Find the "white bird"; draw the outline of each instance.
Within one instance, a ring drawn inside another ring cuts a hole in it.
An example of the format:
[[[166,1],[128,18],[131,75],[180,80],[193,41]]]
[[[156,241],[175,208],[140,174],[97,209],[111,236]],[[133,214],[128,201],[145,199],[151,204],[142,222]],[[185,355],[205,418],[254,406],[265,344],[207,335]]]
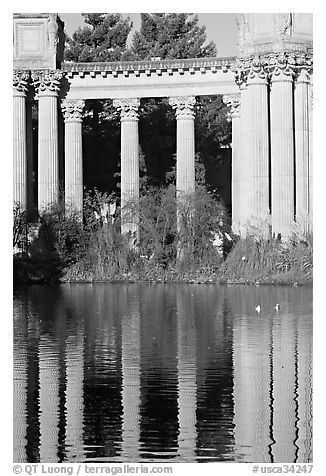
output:
[[[276,311],[279,311],[280,309],[280,305],[278,304],[277,303],[275,307]]]
[[[261,306],[259,305],[258,304],[255,308],[255,310],[258,312],[256,313],[260,313],[261,309]]]

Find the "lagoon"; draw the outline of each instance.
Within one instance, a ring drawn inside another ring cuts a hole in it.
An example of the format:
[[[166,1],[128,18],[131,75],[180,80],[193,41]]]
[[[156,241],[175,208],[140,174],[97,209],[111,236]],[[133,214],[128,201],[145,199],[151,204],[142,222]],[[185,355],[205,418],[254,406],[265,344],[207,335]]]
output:
[[[50,286],[33,285],[14,290],[14,462],[218,462],[312,462],[312,291],[311,287],[177,284],[63,284]],[[262,307],[260,314],[254,309],[258,304]]]

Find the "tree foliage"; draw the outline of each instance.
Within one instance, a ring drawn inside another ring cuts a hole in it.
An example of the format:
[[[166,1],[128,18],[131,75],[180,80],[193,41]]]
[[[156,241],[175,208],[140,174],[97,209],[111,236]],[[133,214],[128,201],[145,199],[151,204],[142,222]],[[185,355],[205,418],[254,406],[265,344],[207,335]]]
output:
[[[65,59],[69,61],[80,62],[93,62],[116,61],[122,59],[127,50],[127,39],[132,27],[132,23],[129,17],[124,19],[121,14],[101,13],[82,13],[85,20],[86,26],[80,28],[73,34],[72,38],[68,38],[65,53]]]
[[[141,27],[139,32],[135,32],[132,43],[131,51],[136,59],[149,59],[153,57],[159,57],[162,59],[176,59],[202,57],[212,56],[216,55],[216,48],[213,42],[206,43],[206,27],[198,25],[198,16],[185,13],[171,13],[167,14],[161,13],[141,13]]]

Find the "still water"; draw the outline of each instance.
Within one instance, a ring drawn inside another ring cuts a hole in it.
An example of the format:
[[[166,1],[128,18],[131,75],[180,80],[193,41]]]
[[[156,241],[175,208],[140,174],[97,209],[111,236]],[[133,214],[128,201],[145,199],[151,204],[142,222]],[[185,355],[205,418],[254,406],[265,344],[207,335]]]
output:
[[[14,462],[204,462],[223,461],[246,462],[312,462],[312,288],[196,285],[80,284],[48,287],[36,286],[16,290],[14,294]],[[254,310],[258,303],[261,307],[260,315]],[[277,302],[281,309],[274,309]]]

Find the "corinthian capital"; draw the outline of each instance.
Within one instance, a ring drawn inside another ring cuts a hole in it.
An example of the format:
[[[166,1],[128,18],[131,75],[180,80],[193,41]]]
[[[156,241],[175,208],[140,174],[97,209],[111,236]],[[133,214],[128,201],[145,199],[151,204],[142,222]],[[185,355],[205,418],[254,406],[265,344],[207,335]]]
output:
[[[250,62],[248,73],[248,84],[254,84],[259,83],[257,84],[267,83],[268,76],[267,63],[265,58],[258,56],[254,56]]]
[[[139,116],[139,113],[140,99],[136,98],[130,98],[126,99],[117,99],[113,100],[113,106],[119,110],[120,112],[121,121],[137,121]]]
[[[294,54],[289,54],[282,52],[280,53],[271,55],[268,59],[268,68],[270,75],[271,73],[271,78],[273,82],[282,81],[289,81],[293,79],[296,69],[296,59]]]
[[[43,95],[57,95],[60,89],[60,84],[63,74],[61,71],[56,70],[52,71],[47,70],[43,71],[37,71],[32,73],[33,84],[36,90],[38,96]]]
[[[240,58],[236,63],[232,69],[235,75],[235,81],[239,87],[248,84],[261,84],[267,82],[268,76],[267,62],[265,58],[260,56],[256,56],[248,58]]]
[[[62,100],[61,107],[64,116],[65,122],[80,122],[82,121],[83,109],[85,105],[85,101],[83,100],[70,100],[64,99],[66,100]]]
[[[232,68],[232,70],[234,74],[236,84],[241,88],[241,87],[247,83],[248,71],[249,73],[250,65],[250,60],[246,58],[239,58],[236,62]]]
[[[223,101],[230,109],[229,111],[230,115],[229,119],[236,118],[234,117],[239,117],[240,113],[240,94],[231,94],[229,95],[224,95],[223,97]]]
[[[28,89],[28,87],[29,73],[26,71],[22,71],[14,70],[13,75],[13,89],[14,95],[25,95]]]
[[[169,99],[169,103],[175,111],[177,120],[178,119],[187,119],[194,118],[195,116],[195,108],[196,100],[194,96],[190,96],[186,97],[170,97]]]

